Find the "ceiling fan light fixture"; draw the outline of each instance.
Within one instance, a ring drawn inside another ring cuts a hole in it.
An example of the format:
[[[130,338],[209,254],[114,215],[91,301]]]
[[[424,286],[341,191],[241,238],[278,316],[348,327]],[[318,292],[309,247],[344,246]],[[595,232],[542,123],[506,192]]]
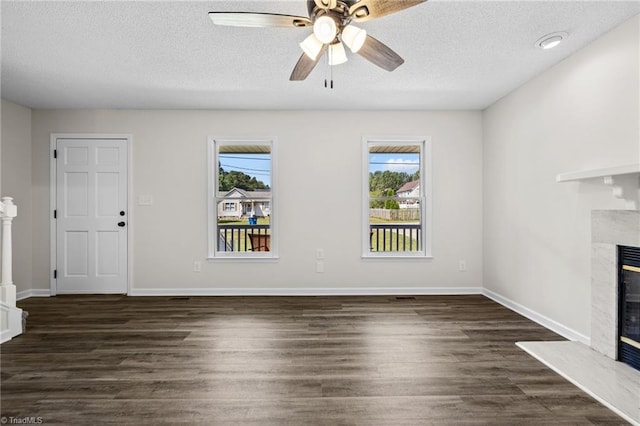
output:
[[[365,42],[367,35],[366,31],[353,25],[347,25],[342,31],[342,40],[349,48],[353,53],[357,53],[361,48]]]
[[[305,39],[299,44],[303,52],[300,56],[289,77],[289,81],[302,81],[308,77],[326,51],[327,61],[331,66],[346,62],[347,58],[345,44],[353,52],[385,71],[393,71],[405,62],[396,52],[361,29],[351,24],[367,21],[398,12],[423,3],[428,0],[305,0],[308,16],[300,16],[276,13],[231,11],[227,12],[208,12],[213,24],[238,27],[281,27],[286,28],[313,27],[313,35],[306,34]]]
[[[313,27],[313,31],[315,36],[320,42],[324,44],[328,44],[332,42],[337,35],[338,29],[336,21],[327,15],[324,15],[317,18],[314,23]]]
[[[329,65],[333,66],[335,65],[339,65],[343,63],[347,62],[348,59],[342,42],[337,42],[329,46],[329,56],[328,54],[329,61]]]
[[[299,44],[304,53],[311,59],[315,61],[322,49],[323,43],[318,40],[316,36],[313,33],[307,37],[304,41]]]

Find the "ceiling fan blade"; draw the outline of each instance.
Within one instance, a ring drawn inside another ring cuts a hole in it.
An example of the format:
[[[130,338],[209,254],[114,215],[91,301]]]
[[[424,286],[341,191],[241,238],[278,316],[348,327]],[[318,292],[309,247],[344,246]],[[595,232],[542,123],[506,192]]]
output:
[[[354,4],[349,8],[349,12],[351,19],[357,22],[361,22],[380,17],[400,11],[427,1],[428,0],[360,0]]]
[[[312,16],[314,9],[315,11],[316,5],[316,4],[314,0],[307,0],[307,7],[309,16]]]
[[[327,49],[327,45],[324,45],[321,50],[316,59],[316,60],[311,59],[304,53],[302,54],[292,72],[290,77],[290,81],[300,81],[305,80],[317,64],[319,60],[323,55]]]
[[[381,42],[368,35],[361,49],[356,53],[378,66],[388,71],[392,71],[404,63],[404,61],[397,53]]]
[[[312,25],[312,21],[306,17],[289,15],[266,13],[240,12],[209,12],[209,16],[214,24],[218,25],[244,27],[303,27]]]

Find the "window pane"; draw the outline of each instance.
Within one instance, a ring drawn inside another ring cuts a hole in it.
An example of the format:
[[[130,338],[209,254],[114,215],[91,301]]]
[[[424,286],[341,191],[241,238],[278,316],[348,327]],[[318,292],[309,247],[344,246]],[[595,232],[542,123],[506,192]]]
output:
[[[368,149],[369,197],[369,252],[418,252],[423,250],[423,234],[421,203],[423,192],[420,184],[421,166],[421,144],[391,144],[387,145],[375,144],[370,144]]]
[[[270,251],[271,243],[271,236],[270,217],[243,217],[219,216],[217,221],[218,237],[218,242],[217,251],[222,252],[243,252]],[[224,201],[218,203],[218,211],[220,212],[223,207]]]
[[[252,191],[270,189],[271,183],[271,154],[269,145],[220,145],[218,148],[218,192],[227,192],[235,188],[247,191]]]
[[[371,197],[395,196],[408,197],[421,197],[419,182],[420,178],[420,145],[407,145],[385,146],[375,145],[369,147],[369,188]]]
[[[370,209],[369,221],[370,237],[370,252],[401,252],[422,251],[422,233],[420,208],[418,203],[417,208],[403,209]]]
[[[214,237],[217,252],[233,252],[238,253],[269,252],[271,248],[271,208],[272,204],[271,193],[271,144],[245,144],[219,143],[216,148],[216,157],[218,172],[216,199],[216,229]]]

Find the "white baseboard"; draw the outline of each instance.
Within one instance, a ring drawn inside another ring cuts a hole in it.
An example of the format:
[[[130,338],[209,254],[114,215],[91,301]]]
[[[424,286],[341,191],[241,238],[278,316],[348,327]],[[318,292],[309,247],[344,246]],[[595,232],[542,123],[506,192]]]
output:
[[[48,289],[31,289],[23,291],[17,293],[16,296],[16,300],[21,300],[32,297],[50,297],[50,290]]]
[[[128,296],[330,296],[405,295],[466,295],[481,294],[570,340],[580,342],[590,346],[590,338],[545,316],[490,290],[480,287],[395,287],[344,287],[298,288],[134,288],[129,292]],[[31,289],[16,293],[16,299],[21,300],[31,297],[50,297],[50,289]],[[4,341],[4,331],[0,337],[0,341]]]
[[[351,287],[347,288],[189,288],[134,288],[129,292],[129,296],[355,296],[378,295],[451,295],[482,294],[482,287],[476,287],[365,287]]]
[[[586,336],[551,319],[543,315],[513,301],[501,295],[484,288],[482,292],[485,296],[531,320],[572,341],[578,341],[590,347],[590,337]]]

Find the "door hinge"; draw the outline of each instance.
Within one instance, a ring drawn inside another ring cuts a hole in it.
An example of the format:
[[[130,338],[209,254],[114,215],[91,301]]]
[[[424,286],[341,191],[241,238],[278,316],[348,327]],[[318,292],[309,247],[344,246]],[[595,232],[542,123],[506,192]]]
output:
[[[57,149],[54,149],[53,154],[53,158],[56,159],[57,157]]]
[[[53,278],[56,279],[57,279],[57,269],[53,271]]]
[[[57,210],[54,210],[53,213],[53,218],[56,219],[57,219]]]

